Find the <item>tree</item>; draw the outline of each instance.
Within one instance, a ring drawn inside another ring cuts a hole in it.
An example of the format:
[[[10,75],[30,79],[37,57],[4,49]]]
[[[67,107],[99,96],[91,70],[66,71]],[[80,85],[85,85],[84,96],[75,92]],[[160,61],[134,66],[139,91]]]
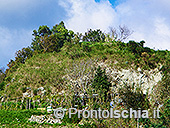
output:
[[[86,35],[84,35],[82,40],[88,42],[104,42],[105,40],[105,34],[99,29],[95,30],[89,29],[91,30],[87,30],[89,31],[84,34]]]
[[[92,60],[91,59],[84,61],[80,61],[76,63],[74,61],[73,64],[67,69],[66,70],[66,74],[63,78],[66,80],[68,85],[72,85],[71,89],[74,90],[75,94],[78,93],[84,93],[84,94],[86,93],[88,88],[91,83],[93,78],[94,78],[94,75],[95,65],[97,61],[97,59],[95,60],[96,59]]]
[[[26,47],[28,48],[24,48],[20,50],[15,53],[15,60],[13,60],[11,59],[8,64],[7,63],[8,69],[5,71],[7,75],[8,72],[12,72],[15,71],[18,67],[19,64],[24,64],[26,60],[27,59],[33,56],[33,52],[30,47]]]
[[[51,30],[46,26],[40,26],[38,30],[39,31],[34,30],[33,33],[34,38],[32,43],[31,45],[31,49],[32,47],[33,51],[44,52],[48,52],[59,51],[62,46],[63,46],[65,42],[71,42],[71,41],[74,36],[74,32],[70,30],[70,31],[66,29],[65,25],[64,27],[64,23],[62,20],[60,23],[55,25]]]
[[[82,108],[85,104],[86,106],[87,101],[86,96],[88,96],[92,93],[90,92],[91,90],[90,86],[92,82],[92,81],[94,78],[95,65],[96,65],[98,59],[90,60],[92,59],[89,59],[85,60],[79,60],[78,62],[73,61],[73,62],[67,69],[66,67],[65,74],[67,75],[63,76],[63,78],[65,81],[66,86],[64,86],[65,90],[68,90],[67,93],[68,94],[66,99],[68,104],[68,105],[75,106],[73,105],[78,105],[79,108]]]
[[[17,63],[21,63],[24,64],[26,59],[32,57],[33,56],[33,52],[30,47],[26,47],[28,48],[23,48],[23,49],[18,51],[14,54],[16,54],[15,60]]]
[[[103,94],[104,94],[104,100],[106,101],[108,94],[107,96],[107,91],[108,93],[110,86],[111,88],[111,84],[108,80],[108,78],[105,73],[105,68],[103,72],[101,68],[100,65],[97,69],[94,79],[93,84],[92,82],[92,86],[96,91],[99,90],[100,90],[100,93]]]
[[[127,49],[133,53],[137,55],[141,56],[142,52],[144,52],[144,47],[143,46],[145,42],[143,41],[138,42],[140,43],[133,41],[130,40],[127,44]]]
[[[41,51],[43,48],[41,44],[42,42],[43,44],[44,38],[44,37],[48,37],[52,32],[51,32],[50,28],[45,25],[41,26],[40,26],[38,30],[39,31],[33,30],[33,34],[32,34],[34,37],[33,41],[31,45],[31,48],[34,50],[32,51],[37,51],[41,52]]]
[[[112,40],[121,41],[121,42],[127,39],[133,32],[134,31],[130,31],[126,26],[119,26],[119,29],[118,30],[114,28],[111,27],[110,30],[110,36],[112,36],[108,38],[111,38],[108,40]]]

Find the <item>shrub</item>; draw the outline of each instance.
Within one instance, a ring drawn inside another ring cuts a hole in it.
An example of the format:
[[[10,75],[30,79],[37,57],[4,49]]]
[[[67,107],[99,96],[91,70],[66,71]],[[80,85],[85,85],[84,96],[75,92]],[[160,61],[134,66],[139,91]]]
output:
[[[101,94],[104,94],[104,100],[106,101],[108,94],[107,96],[107,91],[108,93],[110,86],[111,88],[111,84],[108,80],[108,78],[105,73],[105,68],[103,72],[100,66],[97,68],[97,69],[92,85],[92,89],[93,87],[96,91],[99,90]]]
[[[82,43],[83,51],[88,52],[92,51],[91,50],[90,44],[92,43],[89,42],[84,42]]]
[[[37,89],[34,89],[33,92],[34,95],[37,95],[38,91]]]
[[[140,108],[144,110],[147,110],[150,106],[149,100],[148,99],[146,95],[144,94],[143,93],[141,89],[141,88],[134,87],[134,85],[125,85],[119,89],[120,98],[121,98],[128,108],[132,108],[136,110],[138,110],[138,108]]]
[[[72,114],[70,119],[69,116],[69,115],[70,114],[66,113],[62,120],[63,124],[64,123],[76,124],[74,123],[78,124],[82,119],[81,115],[79,119],[78,117],[78,113],[77,113],[73,115]]]
[[[90,29],[88,32],[87,31],[83,37],[83,41],[92,42],[104,42],[106,37],[105,38],[105,34],[99,29],[95,30]]]
[[[3,90],[4,90],[5,84],[4,80],[1,84],[0,82],[0,91]]]
[[[22,87],[21,89],[23,93],[25,93],[27,89],[27,87]]]

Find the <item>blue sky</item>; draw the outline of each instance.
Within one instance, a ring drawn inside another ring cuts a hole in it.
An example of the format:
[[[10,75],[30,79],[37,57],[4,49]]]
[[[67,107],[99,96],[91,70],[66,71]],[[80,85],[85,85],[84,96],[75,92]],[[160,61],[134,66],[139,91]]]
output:
[[[136,41],[145,40],[146,42],[145,46],[157,49],[166,49],[170,50],[170,10],[170,1],[168,0],[103,0],[41,0],[0,0],[0,63],[0,67],[5,67],[10,59],[14,59],[16,51],[21,49],[31,44],[32,34],[32,30],[37,29],[41,25],[47,25],[51,27],[61,21],[64,21],[67,28],[72,30],[76,32],[84,32],[90,28],[95,29],[99,28],[106,32],[107,32],[109,27],[114,27],[116,28],[120,25],[126,25],[130,30],[134,31],[132,35],[129,38],[130,41],[132,39]]]

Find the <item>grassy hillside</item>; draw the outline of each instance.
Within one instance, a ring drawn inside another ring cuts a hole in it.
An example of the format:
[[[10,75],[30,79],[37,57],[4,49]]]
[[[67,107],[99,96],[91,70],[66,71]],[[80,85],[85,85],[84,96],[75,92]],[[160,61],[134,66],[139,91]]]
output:
[[[22,96],[22,91],[24,87],[30,87],[36,89],[42,86],[46,88],[49,92],[53,91],[54,93],[57,89],[61,90],[64,82],[62,78],[66,73],[66,69],[72,68],[73,63],[80,63],[81,61],[85,61],[90,59],[92,60],[96,60],[100,62],[106,62],[111,67],[115,67],[118,69],[122,68],[126,69],[131,68],[136,69],[140,66],[142,70],[148,70],[152,68],[159,68],[165,62],[168,55],[170,51],[155,51],[151,49],[152,52],[143,52],[141,56],[138,56],[132,52],[126,50],[126,47],[123,49],[118,48],[123,44],[117,44],[120,42],[111,42],[99,43],[83,42],[80,44],[74,45],[70,47],[66,45],[62,48],[60,52],[47,53],[43,53],[35,55],[29,59],[26,60],[25,64],[20,64],[18,69],[15,72],[7,74],[6,80],[5,82],[9,85],[5,89],[8,95],[15,96]],[[12,91],[16,89],[18,91]]]
[[[94,31],[90,30],[82,39],[79,34],[75,34],[71,31],[69,31],[65,28],[63,22],[58,25],[54,26],[51,31],[47,26],[41,26],[38,31],[34,31],[34,35],[35,37],[30,47],[18,51],[15,60],[10,62],[6,71],[5,77],[0,85],[0,91],[1,101],[4,104],[3,109],[10,105],[5,103],[13,100],[11,99],[16,99],[20,102],[18,106],[11,110],[20,109],[26,109],[21,106],[21,102],[27,102],[25,99],[35,100],[35,102],[31,102],[31,106],[35,108],[37,101],[42,102],[40,107],[46,107],[51,103],[56,107],[60,107],[67,108],[77,106],[80,110],[88,106],[91,109],[99,109],[97,108],[108,109],[110,106],[110,102],[115,99],[118,94],[123,103],[119,103],[116,109],[124,109],[131,108],[135,109],[139,108],[146,109],[151,111],[160,104],[164,104],[164,106],[161,110],[161,119],[146,120],[144,119],[139,120],[140,125],[146,127],[161,127],[170,125],[169,113],[170,111],[169,105],[170,75],[170,51],[166,50],[154,50],[144,46],[144,41],[139,42],[131,41],[126,43],[107,37],[100,31]],[[84,127],[89,127],[91,123],[96,127],[108,127],[112,126],[119,127],[136,127],[137,120],[128,118],[127,120],[122,118],[118,121],[114,119],[98,120],[89,119],[84,121]],[[63,123],[76,124],[83,120],[75,117],[72,119],[68,119],[68,115],[63,119]],[[93,99],[89,98],[85,101],[81,96],[93,97],[93,94],[97,94],[97,98]],[[150,90],[141,86],[143,85],[151,87]],[[2,113],[6,113],[4,110]]]

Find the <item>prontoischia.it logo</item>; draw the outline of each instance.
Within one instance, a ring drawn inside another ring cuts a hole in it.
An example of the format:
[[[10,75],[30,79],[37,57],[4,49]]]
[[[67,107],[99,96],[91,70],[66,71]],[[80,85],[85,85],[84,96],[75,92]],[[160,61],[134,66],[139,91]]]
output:
[[[82,117],[85,118],[121,118],[119,117],[126,118],[160,118],[159,115],[159,111],[160,111],[158,107],[158,109],[154,109],[153,112],[152,117],[149,117],[149,113],[148,110],[141,110],[140,108],[137,110],[133,110],[131,107],[129,110],[125,110],[119,111],[121,110],[115,110],[112,108],[109,109],[111,110],[101,110],[100,108],[97,110],[78,110],[75,108],[70,108],[66,110],[65,108],[65,110],[61,108],[58,108],[53,110],[54,111],[54,115],[56,118],[60,118],[62,119],[64,117],[65,113],[65,111],[68,111],[69,117],[70,118],[72,118],[72,114],[73,115],[77,114],[78,118]]]

